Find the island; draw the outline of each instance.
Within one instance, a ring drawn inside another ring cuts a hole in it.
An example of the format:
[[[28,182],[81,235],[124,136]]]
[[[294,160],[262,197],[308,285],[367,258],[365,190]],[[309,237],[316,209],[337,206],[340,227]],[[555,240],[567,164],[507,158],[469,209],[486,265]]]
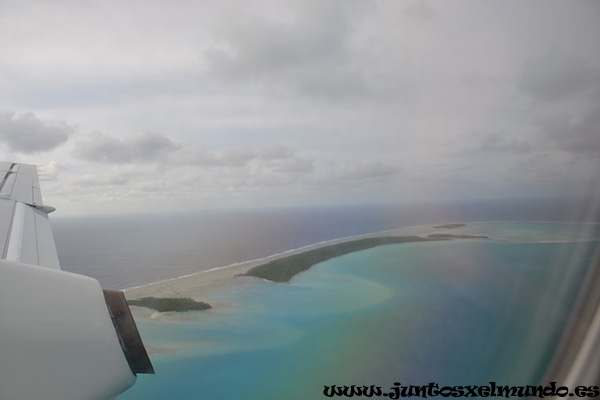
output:
[[[434,226],[435,229],[455,229],[457,228],[466,226],[465,224],[457,223],[452,223],[454,224],[449,224]]]
[[[443,239],[447,240],[452,239],[488,239],[488,236],[479,235],[457,234],[449,234],[442,233],[438,234],[431,234],[426,237],[429,239]]]
[[[289,282],[292,277],[318,263],[326,260],[353,252],[363,250],[382,245],[415,242],[421,242],[443,240],[448,240],[448,238],[425,238],[417,236],[386,236],[384,237],[372,237],[348,241],[311,250],[305,252],[274,260],[264,264],[252,268],[245,273],[237,276],[251,276],[260,278],[275,282]]]
[[[178,311],[176,312],[206,310],[211,308],[210,304],[203,302],[194,300],[190,298],[166,298],[144,297],[145,298],[128,300],[127,301],[129,305],[143,307],[153,309],[159,312]]]

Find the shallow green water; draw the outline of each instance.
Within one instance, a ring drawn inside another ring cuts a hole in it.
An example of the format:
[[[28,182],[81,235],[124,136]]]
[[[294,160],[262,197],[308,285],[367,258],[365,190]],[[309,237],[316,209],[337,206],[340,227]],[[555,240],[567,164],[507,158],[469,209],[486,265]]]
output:
[[[221,295],[236,306],[215,312],[191,314],[181,322],[141,321],[139,327],[145,342],[152,348],[162,348],[162,353],[152,355],[156,376],[140,376],[136,385],[119,398],[124,399],[282,399],[320,399],[325,385],[377,385],[387,389],[395,382],[418,385],[434,381],[449,385],[481,384],[492,380],[502,384],[537,384],[542,377],[567,318],[597,243],[592,241],[537,243],[543,241],[598,239],[598,225],[486,223],[469,225],[462,231],[488,235],[489,240],[412,243],[384,246],[350,254],[324,262],[297,276],[288,285],[249,280],[244,289]]]

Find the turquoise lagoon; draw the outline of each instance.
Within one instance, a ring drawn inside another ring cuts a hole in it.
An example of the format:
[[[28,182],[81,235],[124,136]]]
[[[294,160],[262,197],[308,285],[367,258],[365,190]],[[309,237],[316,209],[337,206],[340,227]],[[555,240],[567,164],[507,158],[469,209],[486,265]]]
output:
[[[386,391],[397,382],[407,385],[421,385],[436,382],[443,386],[479,384],[495,381],[499,384],[524,385],[540,383],[592,259],[600,237],[600,226],[591,224],[527,223],[475,223],[448,233],[486,234],[490,239],[411,243],[382,246],[341,256],[319,264],[293,278],[289,284],[279,284],[246,277],[240,289],[219,294],[230,306],[204,312],[189,312],[172,319],[138,321],[138,327],[150,351],[157,375],[138,377],[138,382],[119,399],[324,399],[323,386],[379,385]],[[433,228],[418,227],[391,232],[395,234],[434,233]]]

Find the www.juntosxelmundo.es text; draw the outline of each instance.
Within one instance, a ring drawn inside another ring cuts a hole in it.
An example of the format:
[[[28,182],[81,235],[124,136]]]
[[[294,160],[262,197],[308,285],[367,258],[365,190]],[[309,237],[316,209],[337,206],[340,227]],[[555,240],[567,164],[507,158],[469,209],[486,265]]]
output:
[[[517,386],[499,385],[494,382],[489,382],[489,385],[441,386],[433,381],[427,385],[403,385],[396,381],[393,386],[387,390],[375,385],[365,386],[352,385],[348,386],[324,386],[323,394],[328,397],[373,397],[395,399],[407,397],[419,397],[423,398],[434,397],[502,397],[506,398],[517,397],[523,398],[530,397],[576,397],[580,398],[600,396],[600,386],[577,386],[571,389],[565,386],[558,386],[556,382],[552,382],[544,386]]]

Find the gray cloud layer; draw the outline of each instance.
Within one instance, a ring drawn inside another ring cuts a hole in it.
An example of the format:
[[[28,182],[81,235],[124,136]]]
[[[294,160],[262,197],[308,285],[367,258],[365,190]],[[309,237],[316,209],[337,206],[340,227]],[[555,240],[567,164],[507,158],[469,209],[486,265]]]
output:
[[[295,17],[290,21],[272,20],[265,18],[247,18],[223,31],[221,37],[222,45],[204,52],[212,73],[226,80],[253,82],[261,82],[293,90],[308,96],[338,99],[367,95],[375,90],[369,78],[366,67],[368,63],[352,46],[352,40],[357,24],[374,5],[370,2],[332,0],[334,1],[312,1],[290,2]]]
[[[331,176],[336,180],[340,179],[347,180],[361,180],[374,179],[393,176],[399,173],[400,169],[398,166],[393,164],[380,162],[368,162],[364,161],[358,164],[350,166],[346,165],[336,168]]]
[[[565,151],[583,155],[590,157],[600,157],[600,105],[584,114],[582,119],[574,121],[570,115],[566,114],[551,115],[540,119],[539,125],[545,135],[555,142],[558,148]]]
[[[66,142],[73,131],[72,127],[64,123],[50,123],[42,121],[33,113],[26,113],[0,112],[0,141],[7,145],[10,150],[22,153],[33,153],[51,150]]]
[[[484,137],[481,144],[477,150],[486,153],[492,152],[493,153],[528,153],[532,151],[532,145],[527,141],[512,139],[507,139],[504,135],[497,133],[493,134],[490,134]]]
[[[555,48],[538,58],[525,63],[518,81],[519,88],[530,95],[536,100],[543,102],[550,102],[559,100],[598,85],[599,76],[595,68],[582,56],[566,53]]]
[[[165,160],[169,153],[177,149],[177,145],[164,135],[146,132],[138,135],[132,138],[122,140],[100,132],[94,132],[84,139],[78,140],[75,144],[75,155],[86,160],[96,162],[104,162],[127,163],[160,161]]]
[[[360,201],[373,201],[456,197],[561,195],[566,181],[581,192],[598,171],[600,111],[600,3],[596,1],[528,0],[457,0],[452,2],[419,0],[268,0],[178,1],[174,8],[162,0],[131,0],[109,8],[100,0],[53,2],[29,0],[22,2],[0,2],[0,44],[3,50],[0,85],[0,110],[31,110],[37,114],[0,113],[0,149],[27,162],[43,164],[56,159],[69,168],[60,177],[81,188],[76,197],[57,183],[53,201],[81,201],[84,208],[103,199],[143,197],[144,207],[154,207],[148,196],[169,198],[196,199],[252,206],[251,194],[272,204]],[[67,124],[42,122],[42,116],[77,123],[77,132]],[[95,183],[111,187],[111,191],[93,189]]]
[[[297,155],[288,147],[281,145],[266,146],[259,149],[238,146],[218,151],[208,150],[197,142],[177,143],[162,134],[146,132],[129,139],[121,139],[99,132],[94,132],[75,141],[75,155],[81,159],[93,162],[124,164],[136,164],[161,163],[176,166],[196,166],[208,168],[240,168],[247,167],[251,162],[258,163],[274,172],[296,174],[314,172],[314,159]]]

